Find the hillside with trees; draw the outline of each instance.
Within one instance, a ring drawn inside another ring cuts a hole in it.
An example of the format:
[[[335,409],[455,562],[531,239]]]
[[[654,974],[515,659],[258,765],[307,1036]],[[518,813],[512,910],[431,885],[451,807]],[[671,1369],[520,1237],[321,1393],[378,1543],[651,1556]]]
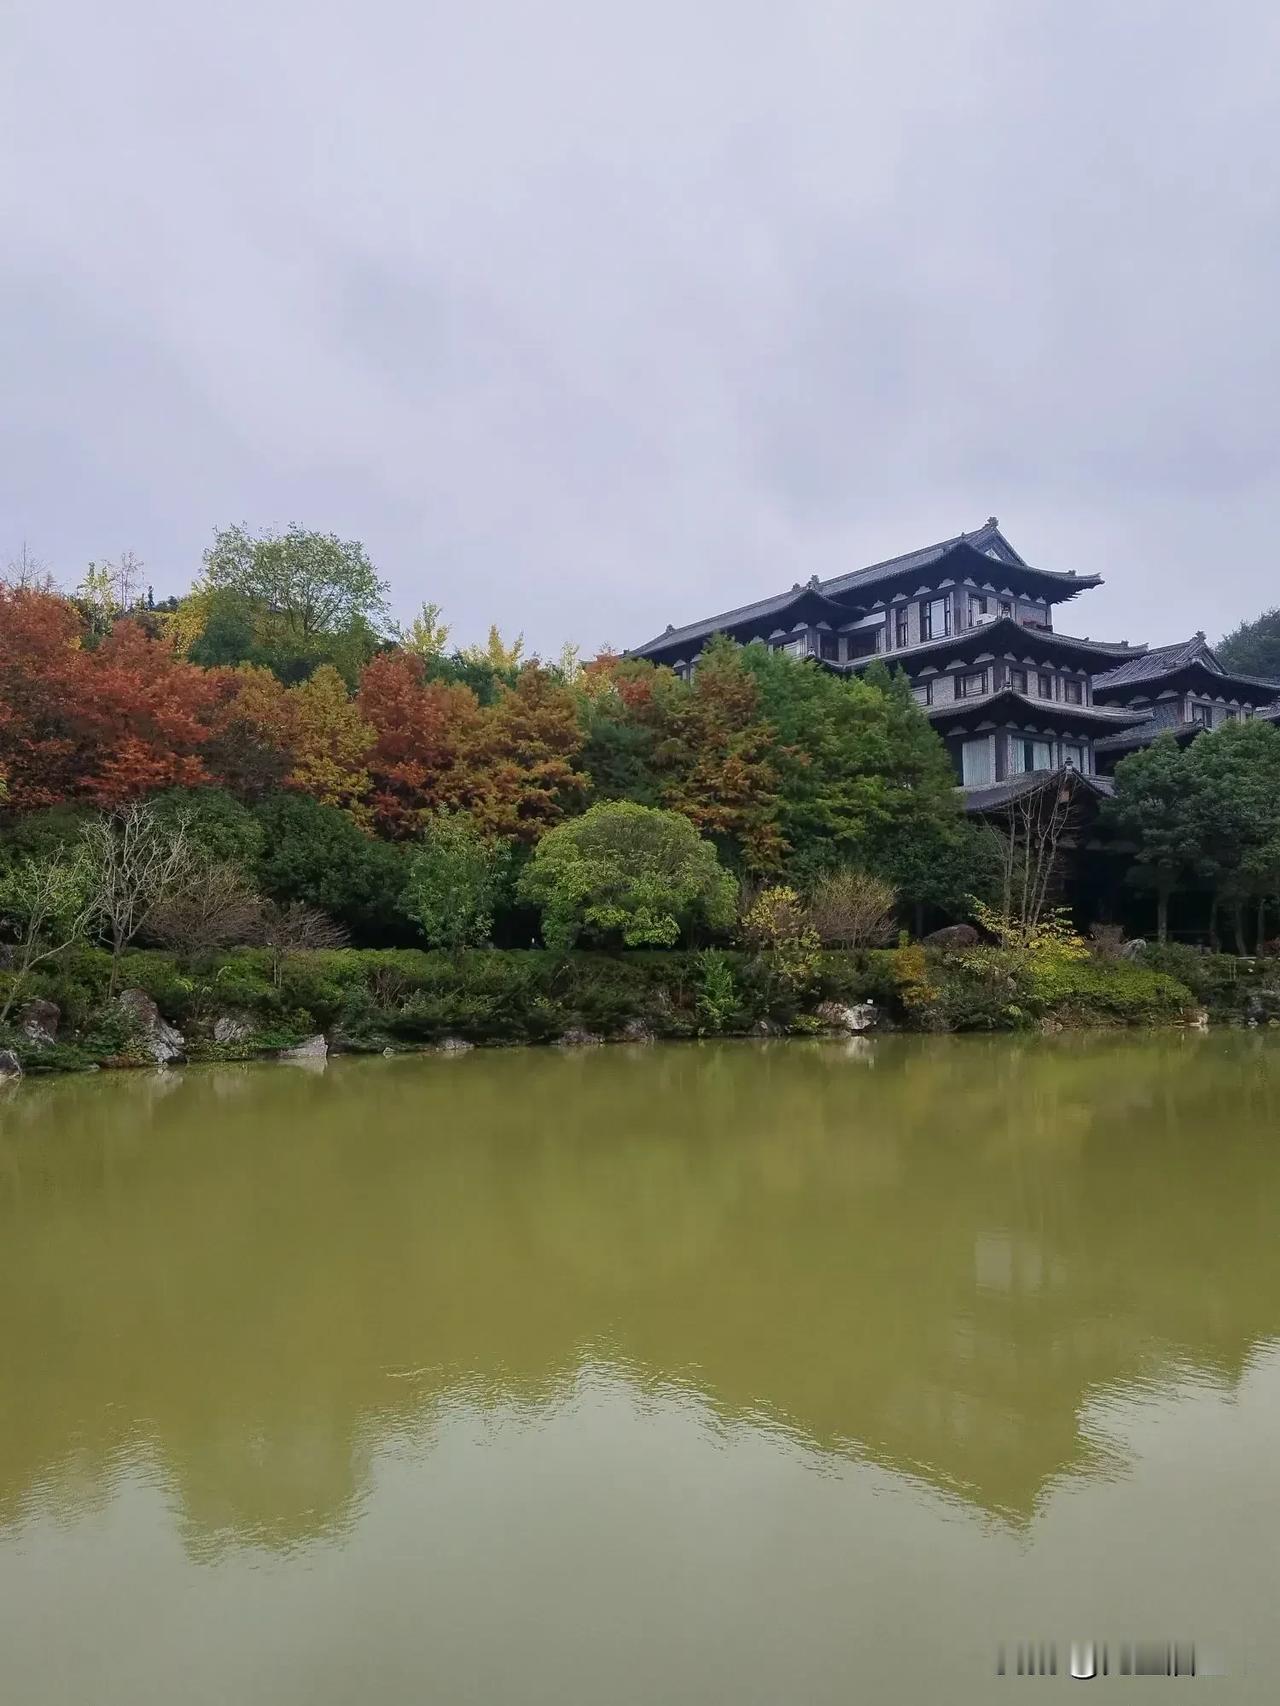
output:
[[[200,1058],[239,1058],[306,1044],[393,1050],[454,1040],[535,1042],[578,1031],[673,1036],[817,1029],[870,996],[898,1023],[921,1029],[999,1028],[1049,1022],[1163,1022],[1183,1017],[1193,997],[1240,1013],[1247,985],[1234,976],[1219,989],[1198,961],[1131,963],[1081,941],[1059,907],[1055,867],[1027,883],[1026,847],[964,816],[947,754],[904,680],[879,665],[851,678],[758,645],[713,639],[690,676],[620,655],[536,657],[492,627],[482,645],[456,646],[435,603],[402,628],[389,618],[386,587],[360,544],[299,529],[256,536],[238,527],[217,533],[190,592],[157,600],[134,557],[93,565],[70,594],[27,556],[0,584],[0,1052],[35,1069],[162,1058],[180,1045]],[[1280,887],[1280,733],[1254,722],[1178,747],[1164,740],[1121,764],[1111,822],[1166,927],[1170,896],[1188,889],[1212,895],[1211,923],[1239,953],[1262,944]],[[919,945],[926,927],[973,919],[946,949]],[[1031,910],[1009,906],[1012,891],[1037,897]]]
[[[736,882],[790,881],[807,890],[824,873],[852,867],[891,884],[906,922],[960,912],[991,861],[982,839],[960,815],[944,750],[903,684],[880,671],[849,681],[762,648],[715,643],[690,682],[654,665],[607,655],[582,663],[570,647],[548,663],[491,629],[486,645],[451,649],[439,606],[427,605],[406,630],[389,621],[385,587],[360,544],[302,530],[255,536],[238,527],[218,532],[190,593],[158,603],[140,590],[138,565],[95,565],[71,596],[28,574],[0,586],[0,772],[6,788],[3,862],[78,844],[92,818],[148,800],[181,817],[193,843],[207,843],[263,901],[322,910],[362,945],[447,945],[460,939],[527,945],[539,929],[534,882],[521,875],[545,838],[608,801],[677,814]],[[466,877],[483,890],[464,927],[422,898]],[[157,939],[162,920],[152,918],[141,935]]]

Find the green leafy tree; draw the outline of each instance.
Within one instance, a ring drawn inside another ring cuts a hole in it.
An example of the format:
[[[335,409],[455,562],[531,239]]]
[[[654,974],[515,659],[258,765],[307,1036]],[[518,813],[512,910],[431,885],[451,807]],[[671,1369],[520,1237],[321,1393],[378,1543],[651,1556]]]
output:
[[[230,794],[218,788],[180,788],[168,790],[153,797],[151,804],[162,821],[172,823],[182,822],[192,840],[211,862],[231,866],[249,874],[255,869],[262,855],[265,837],[262,824],[253,812]]]
[[[204,667],[235,666],[245,663],[263,664],[266,660],[258,637],[260,609],[251,598],[231,587],[216,587],[181,600],[172,628],[192,661]]]
[[[356,826],[345,812],[293,792],[271,796],[253,810],[264,833],[264,847],[256,868],[257,885],[263,894],[283,904],[297,902],[339,920],[364,946],[390,945],[403,937],[404,856],[401,847],[374,839]]]
[[[786,868],[805,885],[824,870],[857,865],[893,884],[904,906],[920,913],[926,905],[957,913],[979,882],[982,854],[964,826],[952,768],[941,740],[911,696],[906,679],[876,663],[863,677],[846,678],[756,644],[742,655],[760,687],[760,713],[774,734],[773,759],[778,771],[778,823],[790,850]]]
[[[360,543],[294,526],[282,534],[269,531],[256,536],[238,526],[220,530],[204,557],[204,575],[193,596],[209,598],[206,624],[191,650],[204,661],[268,663],[285,680],[302,680],[321,663],[331,663],[351,685],[379,645],[379,632],[387,617],[386,587]],[[238,656],[247,620],[253,636],[252,649]]]
[[[0,920],[13,943],[10,974],[0,1007],[0,1025],[4,1024],[12,1008],[27,987],[31,973],[38,964],[53,957],[84,936],[91,912],[91,870],[83,848],[60,848],[49,857],[35,858],[25,856],[0,871]]]
[[[812,983],[819,967],[821,942],[810,921],[800,895],[788,885],[778,885],[763,889],[754,899],[742,918],[741,926],[743,938],[766,960],[772,980],[794,996]]]
[[[741,1004],[740,993],[728,958],[721,950],[709,948],[701,951],[696,958],[696,1007],[702,1029],[715,1033],[723,1032],[739,1015]]]
[[[1215,907],[1225,906],[1232,921],[1236,952],[1248,952],[1243,915],[1250,904],[1269,899],[1273,873],[1272,849],[1280,835],[1280,731],[1267,722],[1249,721],[1231,723],[1196,739],[1186,751],[1183,768],[1189,784],[1183,810],[1196,840],[1196,860],[1199,870],[1213,885]]]
[[[671,946],[696,926],[722,931],[732,924],[737,891],[735,879],[720,864],[714,847],[680,814],[620,801],[598,803],[578,818],[558,826],[541,839],[519,882],[520,895],[541,909],[543,937],[551,947],[570,948],[581,936],[633,946]]]
[[[1196,867],[1200,846],[1191,810],[1192,777],[1187,766],[1188,755],[1171,735],[1162,735],[1156,742],[1129,755],[1116,766],[1114,798],[1104,806],[1104,820],[1134,845],[1137,866],[1156,893],[1158,939],[1162,943],[1167,942],[1169,901],[1176,888]]]
[[[1220,642],[1216,650],[1220,659],[1229,669],[1280,682],[1280,608],[1272,608],[1252,621],[1243,622]]]
[[[409,860],[405,896],[405,910],[418,921],[429,944],[455,951],[488,943],[492,935],[495,911],[507,886],[510,868],[510,845],[485,839],[464,814],[439,812],[428,824]]]

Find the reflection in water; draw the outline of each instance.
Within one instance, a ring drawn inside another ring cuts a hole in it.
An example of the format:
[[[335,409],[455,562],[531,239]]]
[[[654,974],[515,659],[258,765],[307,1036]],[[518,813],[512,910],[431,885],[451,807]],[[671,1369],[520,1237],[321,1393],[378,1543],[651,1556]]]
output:
[[[633,1494],[619,1517],[643,1552],[657,1476],[688,1477],[691,1503],[731,1463],[756,1517],[781,1495],[778,1461],[845,1475],[912,1510],[973,1512],[1016,1545],[1047,1501],[1094,1485],[1122,1499],[1170,1415],[1197,1417],[1209,1453],[1244,1383],[1275,1391],[1273,1337],[1279,1333],[1280,1051],[1267,1037],[1174,1035],[1151,1038],[886,1040],[856,1051],[825,1043],[470,1055],[458,1061],[333,1062],[324,1074],[241,1068],[26,1084],[0,1102],[0,1545],[44,1535],[47,1520],[115,1523],[160,1499],[189,1559],[215,1564],[248,1547],[282,1562],[339,1537],[353,1554],[380,1528],[379,1499],[408,1510],[430,1479],[440,1504],[420,1514],[465,1551],[477,1514],[450,1527],[451,1487],[483,1499],[486,1468],[514,1505],[560,1487],[557,1523],[595,1466],[610,1463],[609,1499]],[[510,1463],[528,1453],[541,1491],[511,1481]],[[790,1490],[777,1521],[792,1522],[811,1496]]]

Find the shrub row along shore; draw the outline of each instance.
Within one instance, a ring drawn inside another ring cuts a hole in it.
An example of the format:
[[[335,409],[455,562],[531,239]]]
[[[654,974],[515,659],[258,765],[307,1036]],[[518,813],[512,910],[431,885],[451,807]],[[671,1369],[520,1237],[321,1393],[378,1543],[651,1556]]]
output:
[[[1280,963],[1148,948],[1131,961],[1084,960],[1002,967],[997,977],[961,949],[910,947],[821,954],[799,981],[773,955],[719,950],[621,953],[491,950],[449,954],[410,950],[309,951],[280,958],[263,949],[236,950],[187,966],[163,951],[141,950],[122,957],[119,994],[111,994],[111,955],[82,946],[39,975],[0,1036],[0,1065],[12,1073],[324,1055],[329,1052],[394,1053],[465,1046],[793,1035],[870,1030],[959,1031],[1204,1023],[1280,1023]]]

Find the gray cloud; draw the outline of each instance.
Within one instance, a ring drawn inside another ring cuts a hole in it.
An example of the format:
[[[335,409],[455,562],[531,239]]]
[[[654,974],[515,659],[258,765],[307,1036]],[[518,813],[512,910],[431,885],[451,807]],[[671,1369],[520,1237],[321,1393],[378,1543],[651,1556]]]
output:
[[[1109,579],[1070,620],[1088,632],[1170,639],[1203,625],[1213,634],[1279,598],[1273,544],[1279,504],[1279,14],[1262,0],[1207,7],[1176,0],[793,2],[789,4],[478,0],[464,6],[265,0],[251,7],[175,8],[165,0],[16,0],[5,23],[0,553],[26,539],[71,581],[87,559],[135,548],[160,593],[184,587],[215,524],[304,522],[365,539],[406,613],[427,596],[442,601],[464,639],[496,620],[540,646],[637,642],[664,626],[974,525],[994,510],[1026,556]]]

